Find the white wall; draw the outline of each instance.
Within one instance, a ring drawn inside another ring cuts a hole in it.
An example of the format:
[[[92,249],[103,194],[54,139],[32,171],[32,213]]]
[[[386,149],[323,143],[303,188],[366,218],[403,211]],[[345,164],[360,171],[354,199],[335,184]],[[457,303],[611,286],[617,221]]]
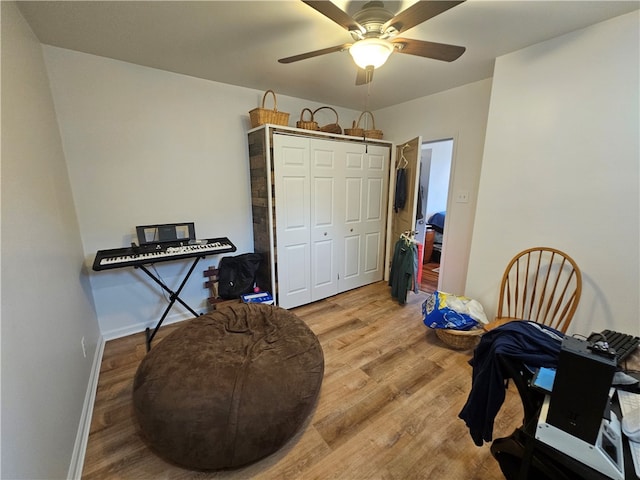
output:
[[[100,333],[90,303],[94,291],[102,330],[113,337],[154,324],[163,308],[156,289],[132,270],[94,273],[89,271],[96,250],[128,245],[138,224],[195,220],[198,237],[229,236],[243,252],[252,246],[246,138],[248,110],[259,104],[263,93],[50,47],[43,47],[56,109],[54,113],[40,46],[12,2],[2,2],[2,478],[62,478],[67,470]],[[638,96],[638,19],[637,12],[498,59],[494,89],[489,79],[375,112],[377,125],[389,140],[402,141],[420,135],[426,140],[455,139],[451,196],[462,190],[470,193],[469,204],[449,202],[442,289],[479,298],[490,313],[503,267],[515,251],[535,243],[551,243],[570,252],[584,270],[585,290],[575,325],[583,332],[610,327],[638,334],[639,199]],[[186,300],[202,307],[207,294],[198,271],[187,288]],[[291,112],[291,126],[304,106],[316,107],[312,102],[278,96],[279,109]],[[158,265],[159,272],[170,283],[180,277],[179,265]],[[359,113],[338,109],[343,127]],[[87,360],[82,355],[79,338],[87,337]],[[485,134],[490,97],[492,102],[485,150]],[[473,221],[479,191],[477,223]]]
[[[64,157],[40,44],[12,2],[1,2],[2,62],[2,142],[1,159],[2,231],[1,373],[2,383],[1,477],[9,479],[65,478],[69,469],[96,351],[100,336],[88,281],[81,269],[84,258]],[[87,357],[82,354],[81,337],[85,339]]]
[[[249,126],[248,111],[261,104],[264,92],[218,83],[54,47],[44,46],[45,58],[49,73],[78,216],[86,263],[90,276],[101,330],[107,338],[125,335],[155,325],[166,306],[159,287],[139,270],[127,269],[93,272],[91,267],[96,251],[126,246],[135,240],[135,225],[194,221],[198,238],[227,237],[238,247],[237,254],[252,251],[253,246],[247,137]],[[199,263],[181,296],[193,308],[204,312],[209,291],[204,288],[202,272],[210,265],[217,265],[220,257],[208,257]],[[170,262],[155,266],[172,290],[176,290],[191,262]],[[294,126],[304,106],[314,108],[319,104],[278,95],[278,109],[291,114],[289,124]],[[192,316],[177,303],[166,323]],[[337,108],[343,127],[357,117],[357,112]],[[271,107],[271,98],[267,97],[266,107]]]
[[[569,331],[584,334],[608,328],[638,335],[640,331],[639,310],[640,183],[639,116],[639,15],[637,11],[498,58],[496,64],[466,292],[483,303],[488,315],[495,315],[498,284],[505,266],[516,252],[531,246],[546,245],[566,251],[581,267],[584,285],[582,298]]]
[[[429,182],[425,189],[427,191],[426,200],[426,213],[425,220],[429,219],[431,215],[442,211],[446,211],[447,205],[451,168],[451,161],[453,153],[453,143],[450,139],[441,141],[423,144],[422,150],[424,155],[425,150],[431,150],[429,168]],[[427,166],[423,165],[423,170]]]
[[[491,80],[487,79],[375,112],[376,126],[383,130],[385,138],[392,139],[399,143],[421,135],[424,142],[452,138],[454,142],[454,148],[445,233],[445,242],[441,260],[442,266],[439,281],[439,286],[441,290],[453,293],[464,293],[478,187],[491,85]],[[457,203],[450,200],[459,191],[469,191],[469,203]]]

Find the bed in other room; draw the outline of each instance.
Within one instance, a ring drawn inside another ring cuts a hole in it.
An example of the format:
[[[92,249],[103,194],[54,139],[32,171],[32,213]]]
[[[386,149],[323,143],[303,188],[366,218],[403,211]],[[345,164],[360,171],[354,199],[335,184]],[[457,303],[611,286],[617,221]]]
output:
[[[435,232],[433,251],[431,259],[436,262],[440,262],[440,258],[442,249],[443,234],[444,228],[445,223],[446,211],[441,211],[433,214],[429,217],[427,223],[427,227],[432,228]]]

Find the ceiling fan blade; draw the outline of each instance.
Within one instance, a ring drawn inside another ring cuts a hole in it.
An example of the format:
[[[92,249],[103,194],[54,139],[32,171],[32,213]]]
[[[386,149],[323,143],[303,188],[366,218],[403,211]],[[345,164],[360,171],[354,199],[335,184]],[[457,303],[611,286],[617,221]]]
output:
[[[349,31],[358,31],[365,33],[366,29],[345,12],[330,1],[311,1],[301,0],[306,4],[313,8],[320,13],[336,23]]]
[[[352,44],[344,44],[305,53],[284,58],[278,60],[278,62],[286,64],[322,55],[336,52],[344,50],[349,48]]]
[[[445,1],[435,0],[433,1],[419,1],[398,14],[394,17],[386,22],[380,30],[384,33],[389,27],[393,27],[400,33],[407,30],[456,6],[465,1]],[[326,3],[324,2],[313,2],[316,3]]]
[[[356,86],[364,85],[369,83],[372,81],[374,69],[371,65],[366,69],[358,68],[356,79]]]
[[[392,41],[395,45],[401,47],[396,49],[397,52],[450,62],[454,61],[464,53],[466,49],[465,47],[439,43],[403,38],[394,38]]]

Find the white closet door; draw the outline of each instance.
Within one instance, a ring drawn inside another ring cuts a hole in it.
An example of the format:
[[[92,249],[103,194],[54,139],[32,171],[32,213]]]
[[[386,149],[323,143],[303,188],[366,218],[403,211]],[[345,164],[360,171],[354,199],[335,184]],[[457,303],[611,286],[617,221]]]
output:
[[[338,259],[340,255],[340,242],[336,240],[344,222],[338,216],[339,212],[338,207],[343,201],[344,181],[340,174],[340,166],[343,162],[340,143],[326,140],[313,139],[310,143],[311,213],[311,277],[312,301],[328,297],[338,293]]]
[[[384,275],[384,266],[386,227],[386,209],[388,197],[389,148],[369,145],[365,157],[363,181],[363,205],[362,222],[360,226],[362,233],[362,240],[361,261],[362,265],[361,286],[382,280]]]
[[[364,247],[363,228],[363,207],[365,187],[364,181],[365,159],[365,146],[356,144],[344,144],[344,162],[341,173],[344,178],[344,202],[340,205],[341,215],[344,220],[342,235],[342,251],[340,273],[340,291],[348,290],[362,285],[362,275],[363,271],[362,252]]]
[[[340,280],[340,292],[382,280],[384,272],[385,235],[388,167],[389,163],[389,151],[386,147],[367,145],[360,145],[361,152],[354,148],[347,152],[345,168],[345,190],[346,200],[344,205],[345,219],[344,248],[343,268]]]
[[[311,290],[310,251],[310,197],[309,154],[309,139],[297,137],[273,134],[273,148],[275,201],[277,268],[277,304],[284,308],[290,308],[312,302]]]
[[[291,308],[325,298],[344,291],[382,280],[384,275],[384,253],[389,162],[389,151],[388,147],[274,134],[273,143],[275,220],[276,226],[277,302],[282,308]]]

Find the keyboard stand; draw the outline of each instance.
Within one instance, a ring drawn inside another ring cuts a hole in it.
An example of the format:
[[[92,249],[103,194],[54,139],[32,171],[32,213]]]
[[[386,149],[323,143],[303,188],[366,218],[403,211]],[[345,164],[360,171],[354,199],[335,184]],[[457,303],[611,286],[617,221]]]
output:
[[[150,350],[152,341],[165,319],[167,315],[175,303],[177,301],[190,311],[196,317],[200,315],[185,302],[179,296],[200,259],[205,257],[205,255],[195,257],[195,258],[189,270],[185,276],[176,292],[174,292],[163,282],[143,265],[138,265],[133,268],[140,268],[144,272],[170,295],[170,301],[162,316],[156,325],[153,331],[153,333],[148,326],[145,331],[146,335],[146,346],[147,352]]]
[[[180,294],[200,259],[207,256],[235,252],[237,247],[226,237],[198,240],[193,244],[184,245],[184,241],[168,242],[138,247],[133,244],[129,247],[104,250],[99,250],[96,254],[92,269],[98,271],[129,267],[139,268],[170,295],[169,304],[152,332],[150,328],[146,328],[146,341],[147,353],[150,349],[152,340],[176,301],[181,304],[196,317],[200,315],[180,298]],[[172,291],[164,282],[145,267],[146,265],[175,260],[193,259],[193,263],[176,292]]]

